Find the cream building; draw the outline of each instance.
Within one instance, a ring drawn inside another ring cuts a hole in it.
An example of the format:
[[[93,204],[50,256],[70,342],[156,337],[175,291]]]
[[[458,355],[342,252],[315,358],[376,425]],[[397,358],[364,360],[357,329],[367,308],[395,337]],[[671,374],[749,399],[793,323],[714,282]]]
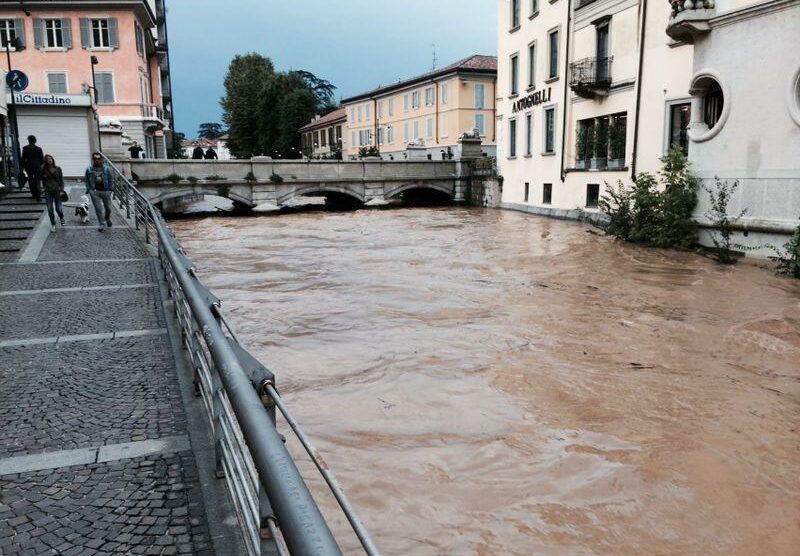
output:
[[[733,241],[753,248],[748,254],[768,255],[773,253],[768,244],[779,246],[788,241],[788,236],[800,223],[800,64],[800,0],[715,0],[697,1],[688,0],[675,4],[674,12],[665,16],[667,32],[674,40],[693,44],[693,65],[684,83],[685,90],[691,95],[692,117],[688,135],[690,143],[689,154],[694,170],[707,185],[712,185],[715,177],[740,184],[729,205],[729,213],[735,216],[745,209],[747,213],[735,224],[738,229]],[[709,204],[709,196],[702,190],[696,218],[703,223]],[[709,243],[706,230],[700,240]]]
[[[343,100],[342,104],[346,112],[346,127],[343,139],[343,154],[345,159],[358,158],[360,150],[377,149],[383,159],[402,160],[408,158],[428,158],[435,159],[459,157],[458,137],[477,128],[482,140],[484,154],[494,155],[496,141],[494,124],[495,113],[496,57],[475,55],[437,70]]]
[[[535,213],[575,217],[582,211],[594,212],[607,184],[628,183],[637,172],[658,170],[660,158],[672,144],[686,149],[690,104],[687,85],[691,70],[692,46],[669,39],[663,32],[671,7],[665,2],[641,3],[637,0],[552,0],[499,0],[498,97],[497,101],[498,165],[504,178],[503,205]]]
[[[303,157],[320,158],[330,158],[341,159],[343,131],[346,124],[346,111],[343,107],[321,117],[317,116],[308,124],[300,129]]]

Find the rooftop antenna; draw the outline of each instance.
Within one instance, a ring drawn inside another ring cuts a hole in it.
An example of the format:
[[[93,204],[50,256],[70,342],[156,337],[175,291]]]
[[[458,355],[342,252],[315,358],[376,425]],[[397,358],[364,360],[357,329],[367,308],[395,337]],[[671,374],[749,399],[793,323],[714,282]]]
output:
[[[436,46],[434,42],[432,45],[432,71],[436,70],[437,64],[437,59]]]

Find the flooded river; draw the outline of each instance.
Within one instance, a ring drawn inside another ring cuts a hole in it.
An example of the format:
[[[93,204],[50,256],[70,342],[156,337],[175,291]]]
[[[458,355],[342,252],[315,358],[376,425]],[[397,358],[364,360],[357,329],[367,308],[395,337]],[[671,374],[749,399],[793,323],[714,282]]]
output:
[[[509,212],[450,208],[418,208],[249,218],[207,218],[172,222],[172,227],[254,354],[277,373],[279,387],[343,484],[385,555],[780,555],[799,554],[800,530],[800,285],[749,263],[726,268],[695,255],[626,246],[595,234],[588,226]],[[328,495],[319,498],[349,554],[357,554],[355,540]]]

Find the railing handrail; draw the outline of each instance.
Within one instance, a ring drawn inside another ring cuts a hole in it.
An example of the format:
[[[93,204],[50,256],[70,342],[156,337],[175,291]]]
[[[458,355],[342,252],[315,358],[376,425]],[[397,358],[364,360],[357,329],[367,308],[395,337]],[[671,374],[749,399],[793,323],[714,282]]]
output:
[[[222,327],[215,317],[203,291],[195,281],[175,240],[158,210],[113,163],[107,156],[103,155],[104,160],[124,182],[126,186],[149,211],[160,245],[189,305],[218,371],[256,469],[260,481],[272,508],[289,552],[300,555],[341,556],[341,552],[327,524],[269,416]],[[359,533],[359,537],[369,554],[377,554],[367,536],[368,545]]]

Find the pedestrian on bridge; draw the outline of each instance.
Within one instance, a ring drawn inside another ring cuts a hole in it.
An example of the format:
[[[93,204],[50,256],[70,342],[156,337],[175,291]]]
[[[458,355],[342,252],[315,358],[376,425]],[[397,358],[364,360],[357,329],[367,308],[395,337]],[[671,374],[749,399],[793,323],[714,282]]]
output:
[[[61,225],[64,226],[64,218],[62,206],[62,195],[64,192],[64,181],[62,169],[56,165],[53,155],[48,154],[44,156],[44,163],[41,172],[41,181],[45,194],[45,199],[52,232],[56,232],[56,224],[54,212],[54,208],[59,217]]]
[[[113,190],[113,181],[110,169],[104,163],[102,156],[98,151],[92,154],[92,165],[87,168],[85,175],[86,193],[90,195],[98,220],[98,231],[103,232],[106,225],[111,228],[111,202]]]

